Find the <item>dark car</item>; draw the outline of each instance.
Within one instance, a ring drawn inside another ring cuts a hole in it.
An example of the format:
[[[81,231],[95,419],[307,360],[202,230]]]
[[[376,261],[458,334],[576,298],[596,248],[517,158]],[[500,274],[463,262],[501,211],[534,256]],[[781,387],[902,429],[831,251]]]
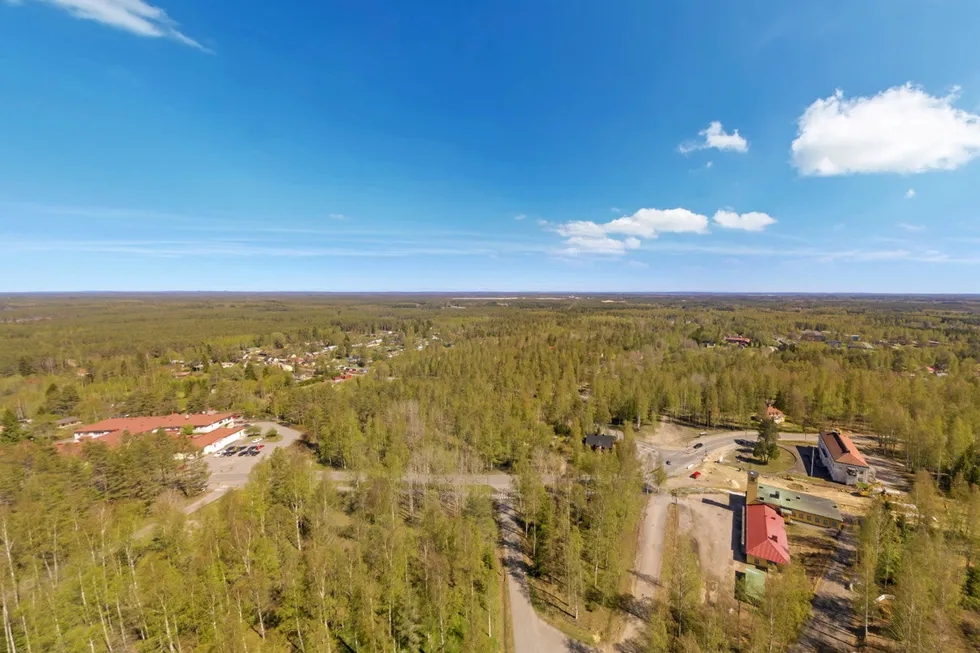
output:
[[[665,465],[671,465],[671,461],[670,460],[666,460],[668,461],[665,461]]]
[[[704,445],[705,444],[698,442],[700,443],[696,443],[693,447],[693,449],[698,449],[703,447]]]
[[[245,456],[250,454],[249,449],[244,447],[236,454],[240,457]]]

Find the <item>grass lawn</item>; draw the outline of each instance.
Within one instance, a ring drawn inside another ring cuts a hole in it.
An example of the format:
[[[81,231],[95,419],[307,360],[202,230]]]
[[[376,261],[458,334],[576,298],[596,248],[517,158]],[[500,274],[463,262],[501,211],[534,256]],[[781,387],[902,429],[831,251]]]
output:
[[[729,464],[733,466],[749,469],[764,474],[778,474],[786,471],[792,468],[797,462],[797,457],[789,448],[779,445],[779,453],[777,457],[764,464],[753,456],[751,448],[744,448],[739,449],[733,460]]]

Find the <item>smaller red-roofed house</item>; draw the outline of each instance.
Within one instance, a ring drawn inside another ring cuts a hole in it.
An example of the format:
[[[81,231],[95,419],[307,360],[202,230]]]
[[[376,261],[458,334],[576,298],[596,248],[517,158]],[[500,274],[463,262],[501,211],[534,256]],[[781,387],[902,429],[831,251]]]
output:
[[[768,406],[766,410],[766,415],[767,419],[772,420],[774,423],[779,424],[783,423],[785,420],[785,414],[779,409],[773,406]]]
[[[848,436],[843,432],[836,430],[821,432],[818,441],[818,449],[821,462],[829,471],[832,478],[837,482],[852,485],[859,483],[872,483],[875,479],[875,472]]]
[[[731,336],[725,338],[725,342],[732,345],[735,345],[741,348],[747,347],[751,345],[751,339],[745,337],[737,336]]]
[[[754,504],[746,506],[743,530],[743,542],[747,563],[763,569],[768,569],[788,564],[790,560],[790,555],[787,536],[783,519],[776,510],[769,506],[762,504]]]

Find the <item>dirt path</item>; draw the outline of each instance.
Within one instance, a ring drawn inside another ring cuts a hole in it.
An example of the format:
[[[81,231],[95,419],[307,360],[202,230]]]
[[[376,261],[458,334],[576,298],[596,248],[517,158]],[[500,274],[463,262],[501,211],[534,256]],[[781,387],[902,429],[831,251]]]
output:
[[[852,593],[847,588],[847,567],[855,552],[856,540],[855,534],[846,528],[838,538],[838,544],[830,564],[818,586],[812,602],[813,610],[812,617],[804,628],[797,645],[793,649],[794,653],[849,653],[857,648],[855,616],[851,605]]]
[[[560,653],[566,651],[590,651],[591,649],[580,643],[571,640],[555,628],[541,619],[535,611],[531,603],[529,587],[526,578],[528,569],[522,550],[522,533],[509,493],[497,492],[495,496],[497,507],[497,516],[500,527],[506,565],[508,592],[515,653]]]
[[[673,498],[666,494],[654,494],[649,497],[644,510],[643,520],[638,537],[637,555],[631,572],[632,577],[631,592],[632,598],[628,607],[629,616],[620,641],[611,650],[623,653],[636,653],[643,650],[643,637],[646,624],[650,617],[653,598],[658,589],[668,508]]]

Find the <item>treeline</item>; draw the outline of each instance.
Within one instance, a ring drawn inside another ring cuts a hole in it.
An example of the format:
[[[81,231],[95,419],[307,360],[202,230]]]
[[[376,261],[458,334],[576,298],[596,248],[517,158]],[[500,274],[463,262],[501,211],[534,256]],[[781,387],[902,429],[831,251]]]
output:
[[[964,637],[973,629],[963,621],[965,612],[980,612],[980,569],[977,564],[980,553],[980,488],[958,479],[947,496],[939,492],[931,476],[923,470],[917,477],[908,503],[883,498],[875,503],[862,523],[855,569],[857,581],[854,609],[861,627],[861,635],[873,642],[881,638],[897,640],[907,652],[966,650]]]
[[[245,489],[229,494],[189,521],[172,502],[159,502],[150,528],[141,528],[142,507],[129,501],[105,501],[89,490],[77,487],[63,460],[25,444],[32,457],[5,461],[0,528],[0,587],[5,651],[242,651],[498,651],[502,634],[499,568],[494,550],[497,539],[490,497],[484,492],[462,488],[416,487],[410,497],[397,479],[377,475],[343,496],[317,478],[307,456],[278,449],[268,462],[259,464]]]
[[[525,553],[532,562],[531,574],[545,579],[560,589],[568,611],[576,621],[582,609],[598,605],[618,610],[623,578],[634,561],[624,557],[624,543],[635,541],[637,524],[642,514],[642,474],[631,433],[612,453],[605,454],[589,452],[576,456],[551,487],[545,487],[544,479],[555,476],[541,457],[534,460],[522,460],[516,468],[518,510],[524,527]]]

